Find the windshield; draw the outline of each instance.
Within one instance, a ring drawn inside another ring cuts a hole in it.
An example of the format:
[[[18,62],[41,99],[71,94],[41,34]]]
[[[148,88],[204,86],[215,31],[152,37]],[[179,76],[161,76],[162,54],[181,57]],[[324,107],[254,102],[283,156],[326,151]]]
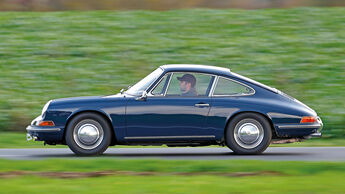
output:
[[[124,93],[126,93],[132,95],[141,95],[143,91],[145,91],[158,77],[162,74],[163,70],[160,68],[158,68],[133,86]]]

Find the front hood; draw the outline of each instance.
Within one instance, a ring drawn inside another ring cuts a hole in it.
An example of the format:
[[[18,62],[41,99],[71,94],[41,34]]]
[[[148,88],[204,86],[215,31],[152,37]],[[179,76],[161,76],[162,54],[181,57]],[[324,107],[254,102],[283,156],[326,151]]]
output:
[[[72,97],[66,98],[54,99],[53,102],[61,103],[62,102],[69,102],[73,101],[71,102],[78,101],[89,101],[98,100],[102,98],[102,96],[85,96],[83,97]]]
[[[69,116],[82,111],[94,111],[105,114],[109,116],[112,114],[119,115],[124,115],[126,102],[127,100],[125,96],[121,95],[113,95],[111,96],[90,96],[80,97],[64,98],[51,100],[49,105],[47,109],[43,115],[45,119],[53,119],[54,123],[60,126],[64,126]]]
[[[68,105],[71,106],[91,106],[96,105],[100,103],[105,103],[109,101],[113,101],[112,102],[116,101],[120,101],[125,99],[125,96],[122,94],[115,94],[117,95],[103,96],[92,96],[76,97],[64,98],[56,99],[52,100],[51,105],[54,106]]]

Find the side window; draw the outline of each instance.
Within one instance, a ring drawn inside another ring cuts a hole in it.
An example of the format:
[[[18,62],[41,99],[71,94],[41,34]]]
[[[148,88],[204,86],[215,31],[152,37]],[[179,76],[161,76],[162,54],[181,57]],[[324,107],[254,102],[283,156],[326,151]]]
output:
[[[167,96],[204,96],[208,95],[208,92],[211,86],[211,83],[215,77],[210,75],[197,73],[179,72],[176,73],[173,73],[168,90],[167,91]]]
[[[218,82],[214,91],[214,94],[212,95],[245,95],[254,93],[254,90],[239,83],[231,80],[219,77]]]
[[[152,91],[151,93],[154,95],[164,95],[165,90],[167,86],[169,79],[171,75],[169,74],[167,74],[163,76],[158,84]]]

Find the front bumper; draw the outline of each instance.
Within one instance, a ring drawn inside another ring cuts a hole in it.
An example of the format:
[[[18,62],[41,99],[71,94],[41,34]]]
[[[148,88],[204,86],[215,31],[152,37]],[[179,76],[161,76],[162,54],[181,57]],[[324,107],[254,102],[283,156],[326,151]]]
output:
[[[52,141],[56,142],[61,141],[63,133],[63,132],[62,128],[56,127],[44,127],[38,126],[30,125],[26,127],[27,133],[27,141],[33,140],[40,141]]]
[[[60,128],[54,127],[43,127],[28,125],[30,126],[27,126],[26,130],[29,132],[56,132],[61,130]]]

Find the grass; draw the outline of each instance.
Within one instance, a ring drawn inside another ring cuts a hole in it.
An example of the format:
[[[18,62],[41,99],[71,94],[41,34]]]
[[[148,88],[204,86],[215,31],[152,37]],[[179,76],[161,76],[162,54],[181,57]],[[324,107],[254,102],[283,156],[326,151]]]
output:
[[[1,178],[0,186],[4,192],[11,193],[26,192],[35,193],[46,191],[50,193],[80,192],[91,193],[208,193],[212,192],[223,193],[235,192],[242,193],[252,192],[265,193],[340,193],[344,191],[345,187],[343,183],[345,176],[345,162],[284,162],[278,161],[274,162],[237,160],[231,161],[177,161],[155,160],[123,160],[105,159],[65,160],[55,159],[53,160],[27,161],[18,161],[0,160],[0,172],[3,173],[11,171],[66,172],[91,172],[108,170],[126,172],[168,172],[197,173],[194,175],[189,174],[185,176],[169,174],[159,176],[155,175],[126,175],[122,176],[116,175],[87,178],[64,179],[60,178],[50,178],[33,175],[28,175],[9,178]],[[262,171],[277,172],[272,175],[236,176],[203,175],[199,173],[234,172],[257,172]]]
[[[308,8],[245,10],[218,10],[204,9],[161,11],[99,11],[81,12],[77,11],[57,12],[0,12],[0,129],[4,131],[23,131],[33,118],[39,115],[44,104],[51,99],[75,96],[105,95],[117,93],[121,89],[133,84],[160,65],[174,63],[206,64],[231,68],[231,70],[277,88],[304,102],[319,113],[324,122],[324,135],[332,137],[345,137],[344,85],[345,59],[345,8]]]
[[[290,161],[276,161],[232,160],[173,160],[143,159],[134,160],[126,159],[115,159],[94,157],[94,159],[83,159],[79,158],[73,159],[58,159],[36,160],[10,160],[0,159],[0,172],[17,171],[28,171],[71,172],[89,172],[109,170],[116,171],[150,172],[232,172],[246,172],[269,171],[273,171],[288,175],[312,175],[320,173],[337,172],[345,173],[345,162],[312,162]]]
[[[43,145],[43,142],[39,141],[31,141],[27,142],[25,133],[5,132],[1,132],[0,135],[0,148],[67,148],[67,146],[61,145],[52,146],[50,145]],[[317,139],[312,139],[306,140],[302,142],[298,142],[286,144],[271,144],[271,147],[326,147],[341,146],[345,146],[345,139],[327,138],[319,138],[321,139],[315,138]],[[142,146],[115,146],[114,148],[125,147],[125,148],[144,147]],[[161,146],[144,146],[147,147],[163,147]],[[215,146],[213,147],[217,147],[219,146]]]
[[[112,176],[99,178],[65,179],[55,179],[29,176],[4,180],[0,183],[1,189],[7,193],[18,193],[22,192],[37,193],[44,191],[49,191],[49,193],[67,193],[71,192],[94,193],[215,193],[213,192],[222,193],[288,193],[343,193],[345,188],[343,184],[344,174],[339,175],[334,173],[320,174],[317,176],[298,176],[276,177],[277,176],[261,177],[262,176],[237,178],[231,177],[201,176],[190,177],[162,176],[149,177],[137,176]]]

